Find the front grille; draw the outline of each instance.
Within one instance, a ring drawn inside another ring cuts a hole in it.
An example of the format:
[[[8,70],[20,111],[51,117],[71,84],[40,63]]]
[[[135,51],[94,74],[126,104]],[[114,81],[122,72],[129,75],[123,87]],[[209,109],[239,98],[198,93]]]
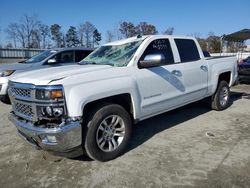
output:
[[[36,93],[39,89],[40,92],[44,90],[55,90],[59,89],[62,90],[62,86],[36,86],[32,84],[19,83],[10,81],[8,93],[12,104],[12,109],[15,115],[23,119],[25,119],[32,122],[38,122],[38,120],[48,119],[52,119],[52,117],[47,117],[42,110],[43,107],[50,106],[60,106],[64,107],[64,101],[63,99],[55,100],[41,100],[36,97]]]
[[[31,96],[31,89],[16,88],[12,87],[10,90],[11,94],[17,97],[21,97],[30,98]]]
[[[12,103],[14,113],[25,119],[29,120],[33,120],[34,115],[34,111],[31,105],[22,103],[22,102],[17,101],[13,101],[13,105]]]

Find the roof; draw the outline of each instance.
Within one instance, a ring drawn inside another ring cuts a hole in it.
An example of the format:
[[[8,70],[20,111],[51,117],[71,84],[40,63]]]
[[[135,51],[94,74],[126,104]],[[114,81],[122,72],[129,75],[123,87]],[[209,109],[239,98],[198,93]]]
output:
[[[250,29],[245,29],[238,31],[227,35],[223,35],[222,38],[224,40],[228,41],[243,42],[246,40],[250,39]]]
[[[70,48],[58,48],[46,49],[49,50],[53,51],[54,50],[59,51],[74,50],[81,50],[92,51],[95,49],[93,48],[79,47],[74,47]]]
[[[119,40],[105,44],[104,45],[104,46],[117,45],[121,45],[131,42],[139,41],[143,40],[147,38],[153,39],[168,38],[181,38],[190,39],[194,39],[194,37],[186,36],[170,35],[142,35],[144,36],[140,36],[128,38],[120,40]]]
[[[139,41],[143,40],[149,36],[141,36],[139,37],[133,37],[120,40],[119,40],[105,44],[104,45],[104,46],[108,45],[106,46],[115,45],[120,45],[125,44],[131,42]]]

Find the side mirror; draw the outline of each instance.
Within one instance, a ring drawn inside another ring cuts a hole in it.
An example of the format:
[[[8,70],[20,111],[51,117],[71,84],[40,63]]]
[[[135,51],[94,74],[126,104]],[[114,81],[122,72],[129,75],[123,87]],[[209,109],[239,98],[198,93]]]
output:
[[[50,59],[46,62],[49,64],[53,64],[57,63],[57,60],[55,59]]]
[[[160,66],[164,64],[165,64],[165,56],[162,54],[148,54],[150,55],[146,55],[144,59],[145,60],[140,61],[139,64],[139,68],[148,68],[153,67]]]

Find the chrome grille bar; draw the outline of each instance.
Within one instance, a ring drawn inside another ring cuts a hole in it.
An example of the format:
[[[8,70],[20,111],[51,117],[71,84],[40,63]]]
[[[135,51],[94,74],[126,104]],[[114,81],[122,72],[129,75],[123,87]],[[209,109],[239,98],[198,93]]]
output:
[[[12,103],[12,108],[15,114],[27,120],[31,121],[35,121],[37,120],[36,113],[36,108],[34,104],[28,101],[32,101],[34,99],[35,93],[35,86],[31,84],[23,84],[12,82],[10,82],[9,85],[9,96]]]

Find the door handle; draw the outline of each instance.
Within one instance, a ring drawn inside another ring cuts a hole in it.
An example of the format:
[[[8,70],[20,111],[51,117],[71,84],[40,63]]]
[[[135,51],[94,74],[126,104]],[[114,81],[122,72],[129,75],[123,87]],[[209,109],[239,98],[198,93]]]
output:
[[[200,69],[207,72],[208,69],[207,66],[202,65],[200,68],[202,68]]]
[[[177,70],[173,70],[171,73],[176,76],[181,77],[182,75],[181,71]]]

